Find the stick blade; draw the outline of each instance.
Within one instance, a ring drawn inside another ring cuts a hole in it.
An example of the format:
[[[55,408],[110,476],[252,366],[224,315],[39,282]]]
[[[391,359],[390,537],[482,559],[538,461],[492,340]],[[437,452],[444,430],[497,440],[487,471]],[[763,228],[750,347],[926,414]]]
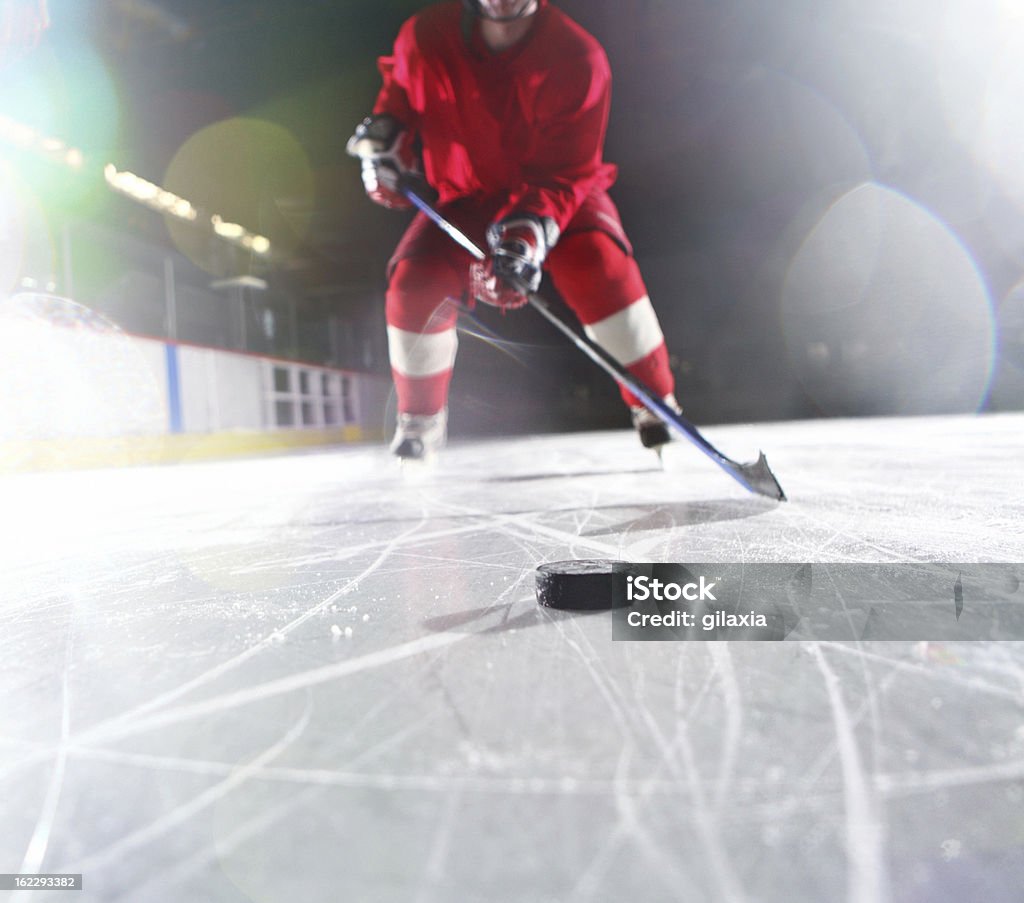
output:
[[[745,464],[736,464],[733,475],[750,490],[758,494],[781,501],[786,501],[786,496],[780,484],[770,468],[763,452],[759,452],[759,456],[756,462]]]

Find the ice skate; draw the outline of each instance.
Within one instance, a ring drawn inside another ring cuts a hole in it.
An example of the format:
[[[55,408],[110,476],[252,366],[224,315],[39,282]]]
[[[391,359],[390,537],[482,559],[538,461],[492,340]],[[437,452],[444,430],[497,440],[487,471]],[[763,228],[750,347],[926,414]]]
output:
[[[436,455],[446,442],[447,414],[446,408],[432,415],[398,414],[396,432],[390,447],[391,452],[403,466],[429,463],[436,459]]]
[[[630,410],[633,425],[643,446],[657,452],[660,456],[662,447],[672,441],[672,436],[666,424],[653,412],[642,406],[631,406]],[[679,414],[683,412],[673,394],[665,397],[664,402]]]

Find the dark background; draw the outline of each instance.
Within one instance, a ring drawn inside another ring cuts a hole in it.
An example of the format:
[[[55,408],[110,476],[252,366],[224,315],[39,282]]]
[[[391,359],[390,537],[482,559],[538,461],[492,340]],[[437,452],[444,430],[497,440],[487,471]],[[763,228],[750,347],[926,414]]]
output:
[[[563,0],[557,4],[603,41],[616,78],[606,157],[621,167],[614,193],[665,330],[684,408],[698,422],[871,414],[915,414],[1020,408],[1024,394],[1024,294],[1018,287],[1024,260],[1024,185],[1014,163],[1020,149],[1022,17],[1007,0],[810,1]],[[420,2],[271,2],[267,0],[52,0],[53,25],[32,64],[61,85],[61,115],[51,119],[94,160],[104,157],[268,234],[278,249],[271,265],[235,255],[225,260],[200,241],[187,252],[210,275],[261,274],[289,296],[299,315],[289,354],[385,372],[382,268],[408,217],[370,205],[343,145],[378,89],[375,61]],[[625,424],[614,385],[528,310],[506,316],[484,311],[471,331],[497,333],[500,343],[463,336],[453,389],[452,422],[456,434]],[[67,215],[157,246],[170,242],[161,216],[107,192],[81,188],[83,177],[47,175]],[[279,125],[305,157],[300,167],[289,145],[241,136],[210,149],[203,167],[181,165],[181,149],[200,129],[239,115]],[[89,85],[82,46],[107,70],[107,94]],[[249,190],[223,190],[237,172],[247,173]]]

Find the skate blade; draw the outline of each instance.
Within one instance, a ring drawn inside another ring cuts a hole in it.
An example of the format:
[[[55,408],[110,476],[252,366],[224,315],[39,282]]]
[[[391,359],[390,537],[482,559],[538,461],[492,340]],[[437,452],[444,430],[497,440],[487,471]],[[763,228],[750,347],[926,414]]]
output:
[[[429,480],[437,468],[438,458],[437,454],[431,454],[419,459],[405,458],[398,458],[398,465],[402,481],[409,484],[417,484]]]
[[[677,472],[683,468],[683,462],[684,454],[681,454],[681,443],[674,442],[670,442],[658,446],[653,449],[657,455],[660,466],[663,471],[670,472]]]

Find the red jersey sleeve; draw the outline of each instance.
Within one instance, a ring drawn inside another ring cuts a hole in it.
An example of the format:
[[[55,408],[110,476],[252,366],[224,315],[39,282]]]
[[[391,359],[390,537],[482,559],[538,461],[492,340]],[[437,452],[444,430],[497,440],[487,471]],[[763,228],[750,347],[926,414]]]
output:
[[[603,50],[595,46],[585,54],[577,55],[551,70],[536,94],[530,146],[521,166],[522,184],[513,190],[499,217],[518,212],[552,217],[563,231],[587,196],[595,189],[608,187],[614,180],[616,169],[602,160],[610,107],[611,75],[609,64]]]
[[[376,115],[387,113],[393,116],[410,129],[416,129],[416,116],[409,99],[409,92],[412,76],[411,69],[412,61],[415,57],[415,32],[413,20],[409,20],[402,26],[396,39],[392,55],[380,57],[378,61],[378,68],[382,78],[382,85],[372,111]]]

